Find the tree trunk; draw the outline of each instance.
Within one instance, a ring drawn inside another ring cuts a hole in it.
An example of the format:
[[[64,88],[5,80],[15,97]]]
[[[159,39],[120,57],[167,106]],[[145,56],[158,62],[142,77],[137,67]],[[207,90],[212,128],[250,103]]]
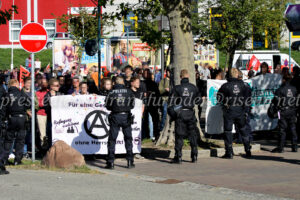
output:
[[[183,9],[186,9],[185,6],[184,0],[180,0],[180,2],[175,1],[178,5],[174,5],[174,9],[171,10],[168,15],[170,23],[170,27],[173,41],[173,46],[174,56],[172,65],[175,71],[174,75],[175,81],[175,85],[180,84],[180,71],[183,69],[187,69],[190,74],[190,82],[195,84],[195,77],[194,60],[194,56],[193,37],[191,27],[191,20],[188,16],[183,16]]]
[[[190,77],[189,79],[191,83],[196,84],[195,70],[194,65],[194,47],[193,36],[191,26],[191,21],[190,16],[184,16],[187,14],[183,14],[187,11],[188,8],[191,13],[190,4],[185,0],[178,1],[168,1],[168,4],[163,5],[169,7],[164,9],[169,10],[168,15],[172,37],[173,46],[172,47],[171,65],[174,70],[174,81],[175,85],[180,84],[180,71],[183,69],[188,69]],[[167,118],[165,127],[161,134],[159,139],[155,145],[166,144],[173,146],[175,138],[174,135],[174,123],[170,124],[169,115]],[[203,134],[200,127],[200,123],[198,123],[198,127],[200,131],[200,139]],[[172,5],[172,3],[175,4],[177,5]]]
[[[233,63],[233,62],[235,51],[231,52],[233,51],[229,52],[227,52],[227,56],[225,57],[227,57],[226,61],[226,65],[228,69],[229,77],[230,75],[230,71],[232,67]]]

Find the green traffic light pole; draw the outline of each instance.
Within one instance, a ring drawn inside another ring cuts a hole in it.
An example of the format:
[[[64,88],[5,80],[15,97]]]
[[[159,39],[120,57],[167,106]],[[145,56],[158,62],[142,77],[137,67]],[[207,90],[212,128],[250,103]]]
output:
[[[97,10],[98,18],[98,38],[97,36],[98,42],[98,90],[100,91],[101,76],[102,72],[101,63],[101,19],[100,14],[101,16],[101,11],[100,0],[98,0],[98,6]]]

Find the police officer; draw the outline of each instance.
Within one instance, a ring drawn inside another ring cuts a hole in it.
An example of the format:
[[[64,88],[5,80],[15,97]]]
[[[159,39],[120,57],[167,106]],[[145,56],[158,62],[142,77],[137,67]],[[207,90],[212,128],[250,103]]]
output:
[[[110,127],[108,142],[108,157],[106,167],[108,169],[114,169],[115,149],[116,140],[121,127],[124,135],[125,145],[127,155],[126,157],[127,161],[127,168],[131,168],[135,167],[134,162],[132,148],[133,148],[132,141],[132,130],[131,125],[133,121],[132,115],[130,110],[134,108],[134,96],[131,90],[124,85],[124,81],[123,77],[119,76],[116,79],[116,84],[113,89],[111,93],[106,97],[106,108],[112,112],[109,117]]]
[[[284,151],[284,147],[286,135],[286,131],[289,129],[292,134],[292,152],[298,152],[297,137],[296,127],[297,101],[297,91],[296,87],[291,85],[290,83],[291,79],[291,75],[289,74],[285,74],[287,75],[283,76],[282,83],[281,87],[276,90],[274,98],[272,102],[277,108],[279,110],[279,114],[278,118],[279,118],[278,124],[279,128],[279,132],[280,138],[279,136],[278,146],[274,149],[271,151],[274,153],[283,153]]]
[[[244,82],[245,88],[247,90],[246,93],[248,95],[247,99],[245,103],[245,117],[246,115],[245,131],[246,133],[249,137],[250,142],[254,141],[253,140],[252,131],[250,123],[251,107],[251,95],[252,91],[250,85],[248,83]],[[238,143],[242,143],[242,139],[240,131],[237,127],[236,129],[237,141]],[[239,74],[238,80],[243,80],[243,75],[242,71],[238,70]]]
[[[171,92],[169,100],[170,107],[171,106],[181,107],[177,113],[177,116],[170,116],[175,119],[175,156],[171,163],[181,164],[182,160],[182,154],[183,140],[184,136],[188,135],[189,137],[191,148],[191,158],[193,163],[197,162],[197,157],[198,153],[196,124],[197,122],[194,109],[195,104],[199,105],[201,103],[202,99],[197,87],[189,82],[189,75],[187,70],[183,69],[180,74],[181,84],[174,87]]]
[[[251,157],[251,148],[249,139],[249,135],[246,132],[246,126],[245,105],[247,98],[251,95],[248,90],[243,81],[238,79],[239,74],[237,68],[232,68],[230,72],[230,78],[228,78],[228,82],[222,85],[217,95],[218,102],[223,106],[224,130],[224,139],[226,154],[221,158],[225,158],[232,159],[233,157],[233,151],[232,144],[233,140],[232,131],[233,124],[239,129],[241,134],[246,154],[246,157]]]
[[[31,103],[30,99],[24,92],[19,90],[18,85],[19,87],[19,82],[15,79],[11,79],[9,83],[9,87],[7,95],[5,100],[7,100],[6,106],[4,107],[8,118],[8,127],[6,136],[4,142],[4,149],[5,153],[4,157],[5,161],[7,160],[14,141],[15,139],[15,156],[14,165],[20,165],[22,160],[25,140],[26,133],[25,129],[26,115],[28,109],[29,111]]]
[[[4,142],[6,131],[4,127],[3,128],[5,116],[5,111],[3,108],[5,102],[6,92],[2,84],[3,83],[1,80],[0,87],[0,129],[1,127],[0,134],[0,175],[8,174],[9,172],[6,170],[5,165],[5,155],[4,146]]]

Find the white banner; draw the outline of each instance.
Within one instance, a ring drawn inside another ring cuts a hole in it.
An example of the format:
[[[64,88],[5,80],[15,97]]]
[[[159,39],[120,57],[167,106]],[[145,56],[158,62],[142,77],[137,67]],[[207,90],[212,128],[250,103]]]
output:
[[[271,119],[267,116],[267,111],[272,99],[273,99],[275,90],[279,88],[281,84],[282,75],[274,74],[267,74],[258,76],[246,81],[251,86],[252,92],[252,108],[250,118],[250,122],[252,130],[253,131],[271,130],[276,128],[277,124],[277,120]],[[223,113],[221,105],[217,105],[217,100],[216,96],[219,89],[226,81],[224,80],[207,80],[207,94],[208,96],[206,114],[206,126],[205,131],[209,134],[219,134],[223,133]]]
[[[79,95],[74,96],[70,95],[65,96],[59,96],[51,97],[52,119],[52,138],[53,142],[60,140],[65,142],[83,154],[107,154],[107,144],[109,132],[109,126],[107,122],[108,121],[107,117],[110,112],[104,107],[105,100],[105,96]],[[131,113],[135,116],[132,127],[133,147],[133,153],[141,153],[141,131],[142,109],[142,101],[138,99],[135,99],[135,106]],[[123,134],[121,128],[117,139],[115,151],[116,154],[122,154],[126,153],[125,144]]]

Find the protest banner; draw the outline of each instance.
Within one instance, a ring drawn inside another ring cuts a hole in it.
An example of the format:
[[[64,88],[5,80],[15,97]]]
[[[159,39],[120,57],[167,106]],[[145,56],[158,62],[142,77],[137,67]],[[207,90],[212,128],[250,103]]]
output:
[[[107,154],[107,144],[109,132],[108,114],[111,113],[104,107],[105,100],[105,96],[83,95],[79,95],[75,96],[70,95],[66,96],[59,96],[51,97],[52,119],[52,141],[54,142],[59,140],[63,141],[83,154]],[[142,104],[142,100],[135,99],[135,106],[131,113],[134,115],[134,123],[132,126],[133,148],[133,153],[141,153],[141,136]],[[116,154],[122,154],[126,153],[124,138],[122,131],[120,129],[116,144]]]
[[[250,119],[250,123],[252,131],[256,131],[271,130],[276,128],[277,124],[277,119],[270,119],[267,114],[268,109],[272,99],[273,99],[275,90],[279,88],[281,84],[281,75],[275,74],[267,74],[258,76],[246,81],[250,86],[252,90],[252,98]],[[223,133],[223,111],[221,105],[218,105],[217,100],[217,93],[220,88],[227,81],[223,80],[207,80],[207,91],[208,97],[207,101],[206,118],[206,124],[205,131],[209,134],[219,134]]]

